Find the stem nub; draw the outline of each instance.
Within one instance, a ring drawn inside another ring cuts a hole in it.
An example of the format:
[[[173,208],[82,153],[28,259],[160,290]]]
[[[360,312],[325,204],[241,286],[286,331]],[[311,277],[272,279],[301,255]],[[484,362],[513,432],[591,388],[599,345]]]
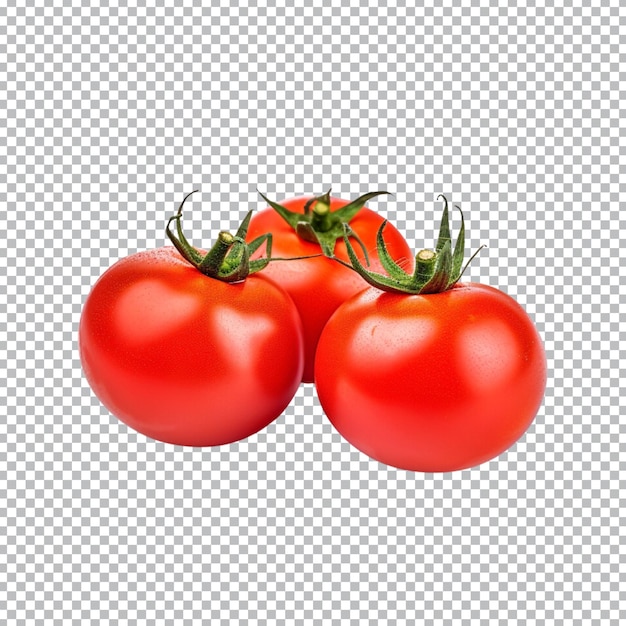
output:
[[[325,233],[332,229],[334,222],[330,210],[330,206],[322,201],[317,201],[314,206],[311,217],[311,225],[314,231],[318,233]]]
[[[416,274],[420,279],[427,280],[432,276],[434,265],[436,261],[437,254],[433,251],[429,249],[422,249],[416,256]]]

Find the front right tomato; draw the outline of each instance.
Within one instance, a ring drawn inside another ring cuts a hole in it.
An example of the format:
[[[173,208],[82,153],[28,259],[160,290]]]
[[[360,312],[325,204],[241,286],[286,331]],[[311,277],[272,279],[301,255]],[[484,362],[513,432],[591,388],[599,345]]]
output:
[[[416,269],[410,276],[388,259],[386,276],[366,270],[353,258],[353,266],[372,286],[341,305],[324,328],[318,346],[315,364],[315,382],[320,402],[331,423],[348,442],[377,461],[405,470],[425,472],[449,472],[479,465],[503,453],[527,431],[543,400],[547,374],[545,353],[542,340],[531,318],[515,300],[497,288],[475,283],[460,283],[464,226],[452,254],[446,206],[436,250],[422,250],[416,257]]]

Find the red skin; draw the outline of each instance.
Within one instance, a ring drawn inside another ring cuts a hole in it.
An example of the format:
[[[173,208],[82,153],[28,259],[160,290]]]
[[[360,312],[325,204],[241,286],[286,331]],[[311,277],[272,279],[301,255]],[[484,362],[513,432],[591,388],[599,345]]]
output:
[[[532,422],[542,402],[546,383],[546,360],[543,346],[534,324],[519,304],[503,292],[488,286],[469,283],[432,295],[399,295],[372,289],[362,292],[338,309],[324,329],[317,352],[315,379],[320,402],[331,422],[346,439],[363,452],[380,462],[403,469],[426,472],[445,472],[476,466],[504,452],[522,436]]]
[[[172,246],[130,255],[109,268],[95,284],[84,305],[79,332],[80,353],[85,374],[94,392],[105,406],[124,423],[146,436],[169,443],[190,446],[215,446],[239,440],[258,432],[280,415],[293,397],[299,385],[304,361],[301,322],[295,306],[285,291],[260,274],[250,275],[244,282],[229,284],[205,276],[185,261]]]
[[[344,302],[357,293],[368,288],[368,284],[355,272],[324,256],[309,259],[297,260],[290,262],[278,261],[269,264],[261,273],[271,278],[288,292],[298,308],[303,323],[305,348],[305,363],[302,382],[313,382],[315,353],[320,334],[331,315]],[[321,254],[321,247],[317,244],[301,239],[290,225],[273,209],[268,208],[253,215],[247,237],[248,241],[269,232],[273,235],[272,257],[295,257]],[[385,218],[364,206],[349,223],[367,249],[372,271],[383,272],[376,250],[376,235]],[[407,270],[413,267],[413,252],[402,235],[392,224],[388,223],[383,231],[390,255]],[[303,207],[310,197],[301,197],[281,202],[282,206],[292,211],[303,212]],[[344,241],[340,239],[336,241],[335,254],[338,258],[349,262]],[[330,211],[336,210],[350,202],[337,198],[331,198]],[[358,243],[353,238],[352,242],[360,260],[364,263],[364,256]]]

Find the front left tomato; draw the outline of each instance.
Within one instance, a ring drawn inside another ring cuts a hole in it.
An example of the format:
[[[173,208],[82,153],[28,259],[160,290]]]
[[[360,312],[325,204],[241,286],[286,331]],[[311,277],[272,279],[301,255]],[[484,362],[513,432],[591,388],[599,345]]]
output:
[[[252,274],[231,284],[205,275],[183,258],[176,248],[168,247],[136,253],[115,263],[97,281],[85,302],[79,326],[79,349],[85,375],[97,397],[120,420],[144,435],[168,443],[189,446],[216,446],[244,439],[265,427],[280,415],[292,399],[300,383],[304,361],[304,353],[301,322],[293,301],[283,289],[261,274]]]

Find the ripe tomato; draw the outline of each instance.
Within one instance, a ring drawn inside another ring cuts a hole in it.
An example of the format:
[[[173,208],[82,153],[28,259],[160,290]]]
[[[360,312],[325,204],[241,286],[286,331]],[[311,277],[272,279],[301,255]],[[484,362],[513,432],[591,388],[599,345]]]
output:
[[[321,255],[314,258],[303,259],[292,262],[271,264],[262,272],[279,284],[290,294],[298,309],[303,323],[305,350],[305,363],[302,382],[313,382],[315,353],[319,337],[327,321],[340,304],[368,286],[359,275],[326,256]],[[248,239],[253,239],[262,233],[271,232],[273,236],[273,255],[277,257],[300,257],[320,254],[321,250],[319,243],[302,238],[291,225],[272,208],[267,208],[253,215],[248,233]],[[363,206],[349,222],[351,229],[358,236],[368,253],[371,269],[381,269],[376,249],[376,233],[385,219],[373,211]],[[403,267],[411,268],[413,264],[413,253],[404,238],[396,228],[388,224],[385,231],[389,254]],[[320,199],[312,197],[297,197],[280,203],[285,209],[303,215],[307,204]],[[344,240],[339,237],[334,247],[334,256],[347,262],[348,258]],[[334,197],[326,196],[331,213],[348,205],[350,201]],[[365,257],[358,245],[357,256],[363,262]]]
[[[433,472],[453,471],[475,466],[497,456],[519,439],[531,424],[542,401],[546,383],[546,362],[542,341],[531,319],[517,302],[502,291],[481,284],[456,282],[461,277],[465,231],[463,223],[453,253],[446,200],[436,250],[421,250],[416,256],[415,271],[409,275],[387,257],[380,227],[379,254],[387,271],[386,276],[369,271],[360,264],[346,237],[351,266],[374,287],[360,293],[341,305],[329,320],[320,337],[315,364],[315,382],[322,407],[338,431],[357,448],[380,462],[406,470]]]
[[[86,377],[98,398],[119,419],[144,435],[168,443],[190,446],[215,446],[240,440],[257,432],[277,418],[292,399],[300,382],[304,360],[301,322],[296,308],[286,291],[261,274],[252,274],[237,282],[229,283],[205,275],[183,258],[175,248],[167,247],[136,253],[115,263],[97,281],[84,304],[79,331],[80,356]],[[227,243],[236,238],[222,237]]]
[[[542,401],[546,380],[546,365],[542,342],[531,320],[519,304],[501,291],[483,284],[458,284],[443,293],[424,295],[406,295],[382,292],[372,288],[357,295],[339,308],[325,327],[318,346],[315,373],[315,381],[320,402],[332,424],[353,445],[376,460],[402,469],[427,472],[451,471],[475,466],[502,453],[523,435],[532,421]]]

